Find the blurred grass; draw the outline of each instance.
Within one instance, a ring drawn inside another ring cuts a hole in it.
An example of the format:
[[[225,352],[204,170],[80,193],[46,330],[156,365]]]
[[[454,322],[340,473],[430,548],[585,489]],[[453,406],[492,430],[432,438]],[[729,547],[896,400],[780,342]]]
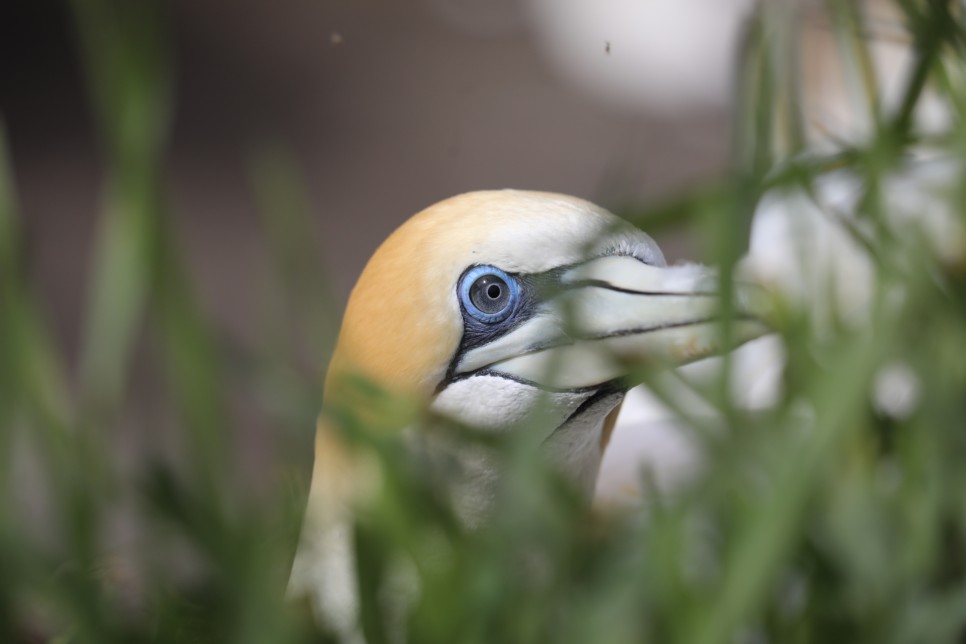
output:
[[[726,369],[708,399],[723,412],[714,429],[681,415],[705,440],[711,457],[707,472],[672,499],[654,498],[646,516],[595,517],[530,449],[521,432],[479,445],[500,454],[507,467],[494,521],[474,531],[462,526],[439,491],[446,464],[428,468],[402,440],[373,429],[350,410],[330,410],[352,440],[373,451],[390,483],[355,525],[365,630],[371,642],[398,641],[400,629],[414,642],[957,642],[966,636],[966,266],[945,264],[920,244],[889,234],[880,185],[922,139],[912,117],[928,81],[955,107],[950,133],[927,142],[955,156],[963,152],[962,11],[951,2],[902,0],[899,4],[917,56],[896,111],[885,111],[869,61],[863,15],[849,3],[829,3],[842,54],[857,73],[875,130],[870,140],[823,157],[808,153],[789,16],[766,2],[751,23],[736,113],[733,175],[659,207],[627,208],[623,213],[653,231],[664,226],[695,226],[727,277],[745,249],[751,216],[764,191],[813,185],[830,170],[845,167],[862,179],[867,191],[858,216],[879,234],[864,242],[877,270],[870,325],[819,330],[809,311],[785,311],[778,326],[789,355],[781,405],[754,415],[733,406]],[[237,387],[253,396],[291,455],[308,449],[320,388],[318,365],[299,356],[325,357],[336,329],[308,204],[293,163],[279,149],[259,149],[252,159],[252,175],[271,263],[266,269],[265,342],[252,356],[222,339],[203,314],[169,220],[162,182],[174,71],[161,3],[73,0],[77,29],[109,174],[92,266],[83,349],[76,376],[52,339],[27,268],[10,165],[0,133],[0,462],[5,492],[0,495],[0,641],[123,642],[309,642],[329,639],[301,608],[285,604],[284,592],[308,476],[282,474],[265,495],[251,495],[236,464],[228,391]],[[177,463],[149,459],[132,476],[119,466],[111,446],[123,424],[135,347],[142,341],[156,347],[184,453]],[[898,418],[875,407],[869,392],[883,367],[903,363],[920,383],[921,405]],[[422,591],[409,613],[385,603],[386,590],[415,573]],[[120,513],[139,526],[140,538],[118,550],[109,534]],[[411,407],[367,386],[359,393],[377,408],[413,411]],[[963,217],[966,194],[961,188],[948,196],[952,211]],[[888,295],[897,289],[907,294],[899,308]],[[449,427],[462,440],[478,440],[472,432]],[[640,379],[655,382],[644,365]]]

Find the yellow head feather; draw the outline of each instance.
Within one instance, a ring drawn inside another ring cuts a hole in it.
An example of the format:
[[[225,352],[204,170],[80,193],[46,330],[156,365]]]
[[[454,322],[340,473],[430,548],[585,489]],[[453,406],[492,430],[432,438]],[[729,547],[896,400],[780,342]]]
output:
[[[584,259],[596,241],[614,247],[624,234],[639,241],[642,233],[603,209],[581,199],[553,193],[503,190],[467,193],[442,201],[420,212],[399,227],[373,254],[350,295],[336,347],[327,375],[324,396],[327,407],[347,404],[351,377],[363,377],[393,393],[428,401],[443,377],[461,342],[463,323],[456,287],[462,273],[472,265],[492,264],[508,272],[539,272]],[[316,454],[311,505],[339,504],[358,486],[358,463],[354,463],[336,432],[329,431],[322,416],[317,429]],[[664,263],[655,245],[653,262]]]
[[[340,382],[347,375],[358,374],[394,391],[428,398],[443,376],[461,341],[462,319],[456,293],[457,281],[465,269],[474,264],[496,264],[508,272],[554,268],[557,256],[580,256],[595,231],[602,233],[618,221],[613,215],[581,199],[550,193],[504,190],[467,193],[445,200],[418,213],[397,229],[371,257],[351,294],[326,382],[326,399],[339,398]],[[554,232],[554,257],[540,257],[540,244],[546,244],[549,230]]]

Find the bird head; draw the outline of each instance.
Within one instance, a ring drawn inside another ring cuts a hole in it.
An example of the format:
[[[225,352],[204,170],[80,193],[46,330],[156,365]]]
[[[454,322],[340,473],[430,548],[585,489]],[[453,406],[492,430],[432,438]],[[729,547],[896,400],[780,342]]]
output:
[[[583,492],[592,493],[603,452],[626,389],[630,365],[652,360],[675,366],[718,351],[716,279],[711,271],[695,266],[668,266],[652,238],[606,211],[580,199],[556,194],[507,190],[469,193],[433,205],[405,222],[373,254],[352,291],[326,380],[325,403],[331,409],[354,407],[361,378],[394,393],[424,401],[437,414],[486,431],[520,433]],[[381,478],[379,466],[347,446],[331,423],[332,414],[321,415],[316,436],[316,456],[303,535],[290,580],[290,595],[311,597],[316,613],[345,633],[355,633],[357,605],[351,527],[354,506],[365,502]],[[502,466],[472,446],[446,444],[446,439],[422,440],[429,432],[407,431],[423,455],[435,456],[440,443],[448,462],[446,491],[459,517],[469,525],[478,524],[492,509]],[[732,336],[741,342],[765,331],[757,320],[738,318]],[[351,409],[364,419],[368,410]]]
[[[604,444],[627,385],[622,382],[630,364],[651,359],[678,365],[716,352],[716,282],[710,270],[692,265],[668,267],[659,248],[647,234],[591,203],[564,195],[506,190],[469,193],[451,198],[420,212],[397,229],[371,257],[351,295],[326,383],[327,404],[339,400],[350,377],[361,375],[389,389],[425,399],[438,413],[493,432],[532,425],[552,458],[582,487],[592,491]],[[735,335],[745,341],[764,332],[758,320],[739,318]],[[532,422],[539,407],[540,422]]]

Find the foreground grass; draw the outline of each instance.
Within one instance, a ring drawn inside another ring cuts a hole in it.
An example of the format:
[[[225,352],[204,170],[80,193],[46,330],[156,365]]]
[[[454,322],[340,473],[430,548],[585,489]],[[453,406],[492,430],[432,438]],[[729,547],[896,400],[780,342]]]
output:
[[[655,212],[630,213],[651,225],[697,223],[727,276],[743,251],[750,218],[763,191],[811,185],[831,168],[849,168],[866,186],[858,219],[878,234],[863,240],[876,271],[870,323],[857,328],[841,322],[821,328],[812,310],[781,307],[776,324],[789,353],[781,403],[755,416],[732,407],[725,382],[706,394],[722,415],[706,446],[713,457],[706,473],[672,500],[651,503],[648,514],[599,519],[512,439],[485,445],[503,453],[508,471],[496,518],[480,530],[466,531],[437,493],[433,474],[416,467],[403,444],[344,414],[345,430],[382,462],[389,486],[356,524],[366,633],[372,642],[395,641],[401,629],[414,641],[503,642],[962,641],[966,628],[966,267],[938,256],[916,239],[892,236],[880,185],[920,140],[912,116],[927,81],[954,107],[953,127],[931,145],[957,158],[964,150],[961,16],[950,3],[900,1],[917,59],[897,110],[874,114],[878,130],[868,143],[821,158],[801,154],[804,140],[790,95],[796,79],[781,72],[789,52],[775,36],[775,18],[763,12],[751,30],[735,146],[734,175]],[[9,160],[0,153],[0,467],[6,491],[0,498],[0,641],[326,641],[326,633],[283,598],[307,480],[282,474],[267,494],[247,495],[235,462],[225,396],[231,387],[249,387],[273,426],[305,428],[282,436],[304,450],[318,401],[319,375],[299,364],[283,323],[256,356],[225,345],[201,313],[168,220],[160,178],[170,117],[170,65],[162,13],[156,4],[77,0],[72,4],[109,172],[88,292],[83,349],[77,374],[68,373],[27,274]],[[309,215],[282,157],[264,152],[252,165],[274,271],[288,314],[314,330],[335,328],[305,268],[319,266]],[[154,347],[184,454],[175,463],[150,459],[131,476],[110,455],[127,404],[134,348],[140,341]],[[883,369],[899,364],[918,384],[918,404],[900,414],[881,409],[870,394]],[[403,567],[419,578],[420,595],[402,618],[382,599]],[[839,10],[834,27],[862,61],[861,15]],[[120,552],[111,546],[110,531],[119,514],[137,523],[141,537]],[[966,213],[966,192],[954,188],[944,197],[953,213]],[[366,389],[374,405],[394,409],[386,394]],[[321,357],[331,337],[306,336]],[[906,293],[900,307],[888,293]]]

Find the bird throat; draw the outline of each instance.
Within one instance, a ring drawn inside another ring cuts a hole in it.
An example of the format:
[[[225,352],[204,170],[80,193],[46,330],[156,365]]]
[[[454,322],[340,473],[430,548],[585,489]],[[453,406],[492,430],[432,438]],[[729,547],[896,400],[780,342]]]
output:
[[[438,394],[431,406],[435,412],[487,433],[527,432],[523,442],[539,452],[588,499],[592,497],[603,452],[603,435],[608,416],[622,401],[625,391],[614,386],[567,391],[543,391],[531,385],[491,374],[482,373],[452,383]],[[459,466],[448,469],[459,473],[448,480],[450,497],[458,515],[469,525],[478,525],[495,509],[504,467],[495,454],[481,447],[435,440],[431,450],[438,458],[441,453]]]

